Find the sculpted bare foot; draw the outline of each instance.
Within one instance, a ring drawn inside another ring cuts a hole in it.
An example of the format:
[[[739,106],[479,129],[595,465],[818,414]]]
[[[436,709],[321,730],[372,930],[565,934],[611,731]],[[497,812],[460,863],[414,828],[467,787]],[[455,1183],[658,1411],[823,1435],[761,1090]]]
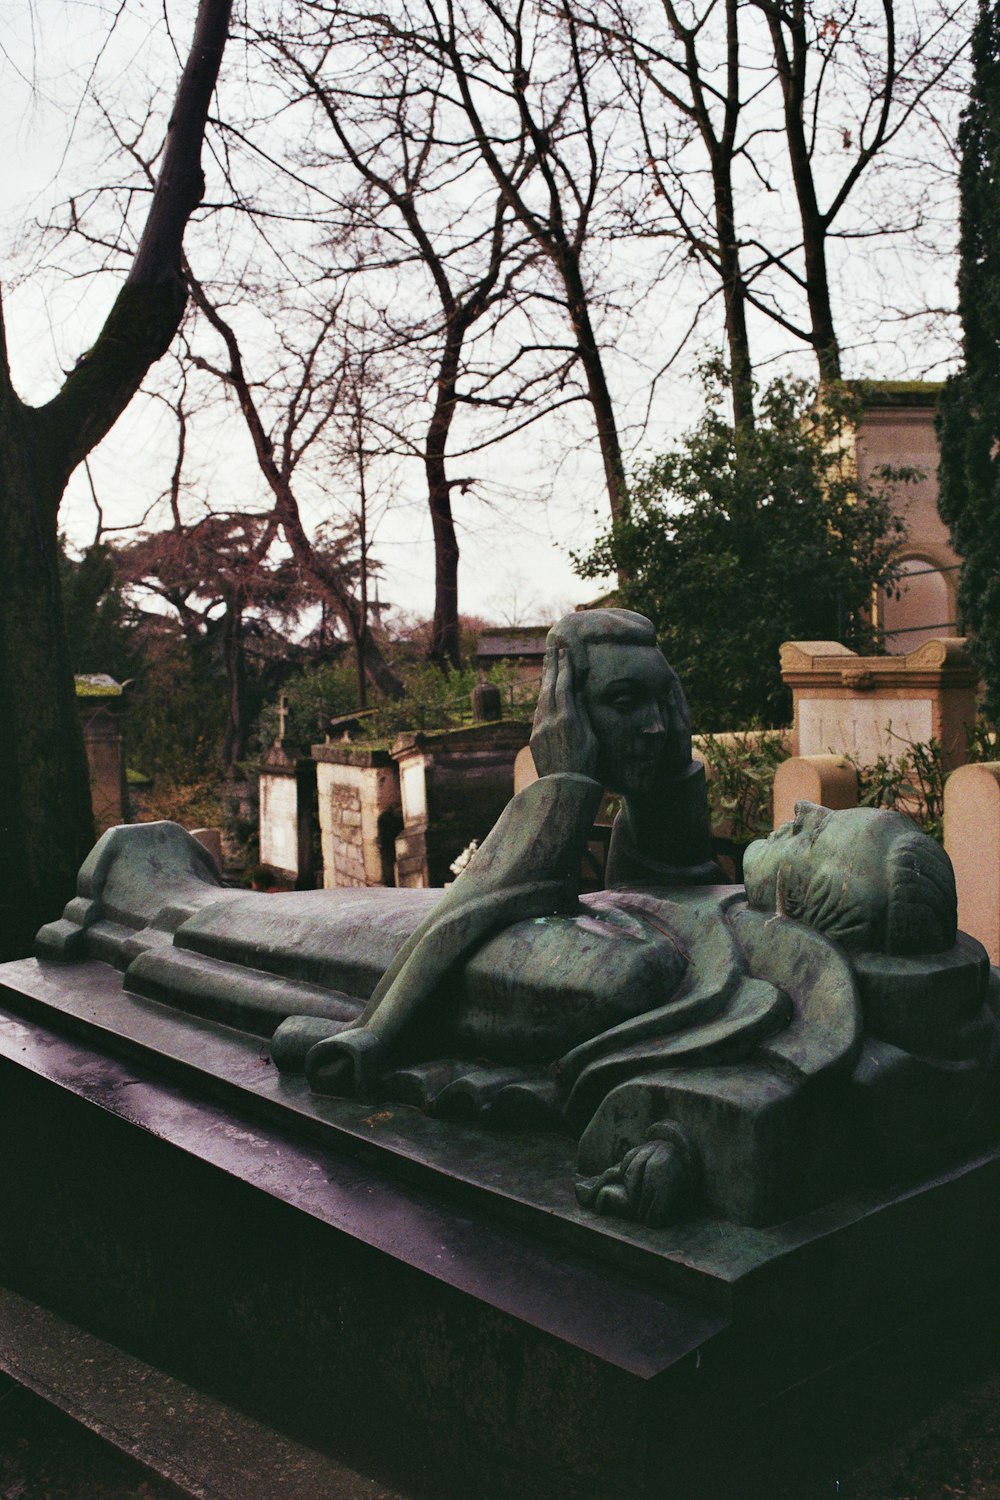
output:
[[[697,1179],[693,1150],[680,1131],[671,1130],[669,1138],[650,1139],[626,1153],[622,1160],[595,1178],[577,1178],[576,1195],[579,1203],[601,1215],[628,1218],[655,1228],[664,1227],[683,1216]]]

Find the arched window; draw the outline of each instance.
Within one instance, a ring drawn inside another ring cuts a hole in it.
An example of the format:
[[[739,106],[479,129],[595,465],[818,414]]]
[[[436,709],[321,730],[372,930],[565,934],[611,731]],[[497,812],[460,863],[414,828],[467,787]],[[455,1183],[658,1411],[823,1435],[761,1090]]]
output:
[[[925,558],[911,557],[902,561],[898,597],[880,590],[880,623],[884,632],[885,649],[891,654],[906,654],[928,640],[943,636],[955,635],[958,629],[952,604],[953,592],[944,571]]]

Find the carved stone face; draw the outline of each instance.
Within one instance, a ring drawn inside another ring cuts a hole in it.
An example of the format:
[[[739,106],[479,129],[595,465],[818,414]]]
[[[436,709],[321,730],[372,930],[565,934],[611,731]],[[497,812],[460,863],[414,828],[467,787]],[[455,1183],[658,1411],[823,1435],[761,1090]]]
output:
[[[788,915],[797,914],[787,908],[790,896],[792,907],[821,864],[830,862],[843,867],[845,879],[850,877],[852,844],[857,842],[857,833],[870,840],[871,828],[850,829],[842,822],[831,821],[830,810],[807,802],[796,804],[794,820],[783,824],[766,838],[750,845],[744,856],[744,877],[749,904],[759,910],[774,910],[780,903]]]
[[[674,673],[657,647],[613,642],[588,644],[588,672],[583,697],[598,744],[597,778],[611,790],[622,794],[652,791],[663,776],[684,770],[690,758],[690,728],[686,705]]]
[[[899,812],[861,808],[833,812],[807,802],[799,802],[794,819],[746,850],[743,873],[749,905],[800,920],[838,939],[846,948],[906,953],[938,951],[954,942],[955,916],[954,879],[945,853]]]

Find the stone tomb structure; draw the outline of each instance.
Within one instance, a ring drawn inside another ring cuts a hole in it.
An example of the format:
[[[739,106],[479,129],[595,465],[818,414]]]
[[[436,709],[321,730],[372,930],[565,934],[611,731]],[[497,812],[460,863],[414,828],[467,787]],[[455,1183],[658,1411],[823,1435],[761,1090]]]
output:
[[[515,757],[528,741],[530,725],[504,719],[447,730],[415,732],[398,737],[390,751],[398,769],[403,826],[396,840],[395,883],[398,887],[419,888],[444,886],[452,880],[451,863],[475,840],[483,840],[513,795]]]
[[[942,745],[948,770],[966,761],[966,728],[974,722],[978,675],[962,638],[929,640],[906,655],[862,658],[837,642],[787,642],[781,648],[782,679],[792,689],[794,710],[791,753],[797,756],[841,755],[869,765],[882,754],[895,758],[911,743],[937,739]]]
[[[384,750],[343,743],[318,744],[311,750],[315,768],[323,866],[323,884],[326,889],[394,884],[395,840],[402,823],[398,772],[390,753]]]
[[[110,832],[89,858],[65,917],[39,934],[39,960],[5,966],[0,1061],[10,1151],[1,1183],[15,1214],[0,1234],[4,1274],[34,1294],[331,1446],[390,1454],[399,1472],[427,1457],[442,1494],[686,1497],[725,1433],[741,1452],[749,1434],[773,1443],[820,1372],[839,1367],[850,1384],[861,1352],[932,1316],[955,1292],[992,1284],[999,1215],[997,980],[979,944],[956,931],[954,882],[948,857],[897,814],[800,806],[794,821],[748,851],[746,888],[721,886],[709,851],[703,768],[692,756],[684,695],[640,616],[594,610],[553,629],[531,749],[540,777],[521,791],[450,890],[317,891],[269,897],[223,889],[203,849],[170,824]],[[609,843],[606,892],[579,897],[580,853],[607,788],[622,798]],[[57,1254],[45,1234],[56,1219],[74,1223],[72,1257]],[[31,1178],[44,1166],[45,1192],[32,1208]]]
[[[272,869],[285,881],[299,889],[311,889],[318,876],[314,834],[317,811],[317,786],[316,767],[312,759],[295,755],[283,740],[278,740],[267,752],[258,770],[259,844],[261,863]]]
[[[864,481],[877,481],[881,467],[911,466],[918,473],[897,498],[908,533],[898,555],[902,571],[898,590],[880,592],[877,621],[884,633],[886,649],[893,654],[911,652],[926,641],[956,634],[958,617],[957,588],[960,560],[951,545],[949,533],[937,510],[939,449],[935,428],[936,409],[942,386],[936,382],[910,381],[859,381],[850,383],[864,405],[857,434],[856,455],[859,477]]]

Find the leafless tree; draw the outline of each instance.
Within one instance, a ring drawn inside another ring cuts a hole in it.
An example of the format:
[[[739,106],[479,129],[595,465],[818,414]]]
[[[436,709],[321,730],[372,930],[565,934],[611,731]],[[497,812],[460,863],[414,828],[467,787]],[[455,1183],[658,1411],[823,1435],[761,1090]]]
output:
[[[397,275],[403,296],[382,299],[379,334],[412,383],[424,369],[426,397],[396,436],[400,449],[418,450],[424,471],[435,551],[435,604],[429,655],[440,663],[459,662],[458,543],[453,498],[477,487],[474,476],[452,477],[449,460],[459,452],[466,458],[580,397],[573,373],[579,350],[539,333],[539,323],[549,319],[546,257],[487,173],[462,108],[449,98],[450,67],[426,41],[403,36],[394,18],[310,0],[281,15],[280,26],[255,36],[286,91],[314,108],[300,127],[308,144],[298,170],[329,190],[340,184],[343,222],[351,227],[347,263],[359,269],[362,280]],[[522,131],[506,163],[509,179],[522,194],[538,169],[538,153]],[[465,417],[456,443],[456,416]]]
[[[296,490],[296,472],[306,455],[322,439],[357,375],[344,358],[320,378],[317,365],[338,315],[335,307],[317,315],[313,334],[287,390],[278,422],[269,428],[256,397],[236,331],[193,274],[187,270],[193,303],[222,341],[226,360],[218,364],[198,354],[194,363],[220,380],[234,393],[253,446],[256,461],[273,497],[273,524],[279,528],[297,564],[341,620],[359,661],[359,698],[364,700],[364,678],[371,680],[382,693],[398,697],[403,687],[368,627],[366,596],[358,597],[339,550],[318,546],[304,525]],[[362,525],[361,549],[367,550],[367,527]]]
[[[409,9],[404,4],[378,14],[386,35],[397,46],[442,65],[441,94],[466,117],[468,135],[455,141],[456,153],[472,142],[506,206],[553,271],[553,283],[546,295],[568,314],[573,336],[572,344],[593,413],[612,515],[619,513],[627,494],[623,454],[603,350],[594,321],[596,291],[585,260],[596,241],[595,225],[606,190],[608,134],[615,111],[611,100],[595,93],[592,74],[601,61],[567,4],[555,14],[521,0],[509,5],[499,0],[425,0]]]
[[[482,384],[475,396],[463,380],[467,339],[476,324],[511,300],[518,274],[532,256],[511,232],[510,215],[502,196],[484,214],[472,203],[456,216],[456,204],[477,191],[470,179],[474,162],[455,160],[440,121],[440,68],[400,48],[385,49],[386,33],[378,22],[359,21],[347,32],[309,4],[300,8],[299,27],[262,38],[286,76],[290,75],[316,105],[317,126],[311,133],[313,160],[322,156],[322,126],[332,136],[331,174],[339,154],[350,166],[362,184],[352,203],[355,233],[377,248],[377,259],[384,269],[412,259],[424,268],[433,286],[439,313],[415,322],[385,311],[383,337],[419,356],[420,345],[428,346],[432,384],[422,455],[434,541],[435,603],[430,648],[431,659],[459,664],[458,589],[459,546],[451,501],[454,488],[469,481],[453,481],[448,474],[448,448],[458,404],[462,399],[491,401]],[[442,212],[437,203],[447,188],[449,204]]]
[[[179,325],[187,299],[181,263],[184,229],[204,192],[200,161],[206,121],[228,32],[230,0],[201,0],[188,56],[179,83],[145,223],[127,274],[96,342],[79,359],[55,396],[42,406],[30,406],[15,392],[0,320],[0,518],[5,544],[0,555],[0,675],[5,703],[0,720],[0,748],[5,770],[0,797],[0,822],[5,838],[5,872],[0,905],[0,948],[6,958],[29,951],[35,928],[56,913],[73,888],[75,873],[93,838],[88,777],[59,595],[57,521],[61,498],[71,473],[105,435],[133,397],[151,364],[166,351]]]
[[[948,79],[966,44],[965,0],[949,0],[911,12],[892,0],[848,0],[833,9],[805,0],[663,0],[634,11],[623,4],[579,1],[581,23],[602,36],[629,92],[642,133],[643,153],[637,170],[653,187],[632,227],[680,238],[723,296],[735,420],[752,420],[753,381],[748,314],[760,314],[814,354],[821,380],[840,378],[841,364],[829,250],[837,238],[873,246],[894,234],[914,237],[923,222],[927,175],[918,137],[941,137],[939,110]],[[709,192],[699,192],[707,164]]]

